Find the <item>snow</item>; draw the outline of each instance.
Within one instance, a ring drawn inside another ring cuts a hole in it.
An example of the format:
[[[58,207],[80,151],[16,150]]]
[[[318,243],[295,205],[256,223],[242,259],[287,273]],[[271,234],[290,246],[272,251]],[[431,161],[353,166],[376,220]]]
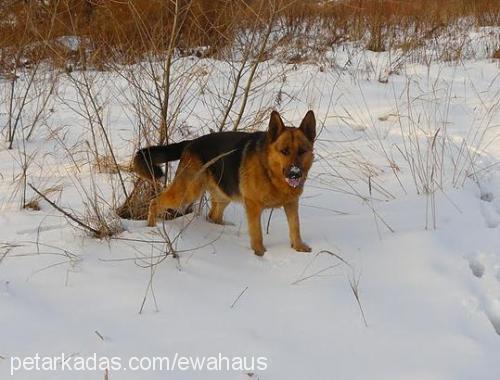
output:
[[[125,231],[110,240],[98,240],[69,224],[67,219],[42,200],[41,211],[19,210],[21,192],[18,181],[25,150],[31,159],[27,180],[37,188],[61,187],[49,197],[66,209],[83,216],[93,177],[103,208],[112,204],[112,190],[121,191],[115,175],[91,173],[87,144],[91,137],[74,84],[65,75],[58,82],[51,113],[24,147],[17,139],[13,150],[0,150],[0,196],[2,207],[0,222],[0,378],[9,378],[12,357],[72,355],[122,358],[185,355],[267,357],[266,370],[238,371],[174,371],[175,379],[412,379],[497,379],[500,368],[500,165],[500,149],[496,140],[499,123],[499,62],[486,59],[458,63],[406,64],[384,84],[377,80],[387,64],[382,57],[371,73],[356,65],[339,72],[340,64],[321,70],[315,65],[285,65],[272,60],[261,64],[243,126],[250,125],[262,107],[277,107],[288,124],[297,125],[309,107],[315,111],[320,132],[315,148],[316,160],[301,201],[302,238],[314,249],[310,254],[297,253],[289,247],[287,224],[282,210],[273,212],[269,233],[263,237],[268,251],[261,259],[250,251],[244,212],[240,205],[231,205],[225,213],[226,226],[211,225],[204,218],[206,211],[165,222],[165,228],[148,229],[143,222],[122,221]],[[178,120],[193,134],[207,133],[218,116],[218,107],[230,94],[231,65],[207,59],[181,58],[174,64],[177,71],[187,67],[201,74],[188,89]],[[135,95],[121,75],[95,72],[91,75],[119,161],[126,162],[136,147],[138,117],[130,105]],[[19,371],[14,379],[104,379],[104,371]],[[120,371],[110,372],[109,379],[159,379],[168,376],[164,371]],[[180,258],[164,257],[163,233],[172,237]],[[403,157],[404,147],[419,141],[420,151],[414,151],[416,176],[412,175],[412,164]],[[432,195],[424,192],[431,169],[435,169]],[[0,124],[7,124],[6,103],[0,108]],[[9,92],[9,83],[2,83],[2,91]],[[440,166],[427,165],[437,160]],[[265,119],[258,126],[265,129]],[[359,296],[358,304],[352,286]]]

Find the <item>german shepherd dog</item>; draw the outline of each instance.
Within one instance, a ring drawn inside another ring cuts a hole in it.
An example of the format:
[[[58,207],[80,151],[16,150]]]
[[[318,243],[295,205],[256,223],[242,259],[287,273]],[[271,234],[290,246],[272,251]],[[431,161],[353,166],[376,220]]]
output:
[[[264,132],[222,132],[205,135],[195,139],[162,146],[154,146],[142,149],[136,153],[133,164],[134,171],[143,178],[154,181],[163,176],[163,170],[157,165],[170,161],[180,160],[174,179],[169,186],[150,202],[148,218],[148,226],[155,226],[157,217],[169,209],[178,209],[195,201],[207,191],[211,194],[211,209],[207,217],[212,223],[223,224],[223,211],[231,201],[239,201],[244,204],[248,222],[251,247],[257,255],[262,256],[266,250],[263,244],[261,221],[262,209],[283,207],[287,216],[291,246],[296,250],[302,252],[310,252],[311,248],[301,240],[299,224],[298,203],[309,170],[313,161],[313,145],[316,135],[316,121],[313,111],[308,111],[298,128],[286,127],[277,111],[272,111],[268,129]]]

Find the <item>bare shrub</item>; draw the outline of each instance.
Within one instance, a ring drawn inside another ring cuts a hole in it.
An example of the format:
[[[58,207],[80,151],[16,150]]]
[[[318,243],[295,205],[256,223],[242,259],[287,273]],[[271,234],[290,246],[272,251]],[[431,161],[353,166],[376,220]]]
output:
[[[8,69],[27,61],[32,63],[48,59],[58,66],[66,67],[68,62],[80,68],[94,67],[102,69],[116,62],[126,64],[139,62],[152,51],[171,51],[175,48],[184,55],[216,56],[233,45],[238,35],[252,28],[256,19],[269,20],[269,16],[274,13],[274,22],[283,30],[285,35],[300,35],[309,37],[289,40],[292,46],[296,42],[306,45],[318,27],[328,32],[314,42],[319,50],[345,41],[360,42],[368,49],[378,51],[401,48],[406,49],[422,44],[422,40],[433,38],[447,25],[456,24],[461,19],[471,19],[476,26],[494,26],[500,23],[500,9],[496,0],[447,0],[443,1],[425,0],[412,2],[387,0],[353,0],[331,1],[264,0],[236,1],[185,0],[165,1],[136,0],[132,2],[108,1],[53,0],[28,2],[9,0],[0,4],[0,69]],[[78,43],[73,46],[67,45],[68,37],[76,38]],[[266,30],[267,25],[263,23],[259,26],[260,31]]]

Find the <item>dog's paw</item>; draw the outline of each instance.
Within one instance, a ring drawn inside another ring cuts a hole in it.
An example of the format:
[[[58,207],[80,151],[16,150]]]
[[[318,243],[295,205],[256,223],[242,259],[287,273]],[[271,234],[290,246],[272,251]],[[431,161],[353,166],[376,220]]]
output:
[[[263,256],[266,251],[265,247],[263,245],[259,245],[261,246],[256,246],[251,248],[254,250],[255,255],[259,256]]]
[[[220,225],[224,225],[225,224],[223,220],[221,219],[211,218],[213,217],[208,216],[207,219],[208,222],[214,224]]]
[[[312,249],[308,245],[301,241],[301,242],[293,244],[292,243],[292,248],[299,252],[311,252]]]

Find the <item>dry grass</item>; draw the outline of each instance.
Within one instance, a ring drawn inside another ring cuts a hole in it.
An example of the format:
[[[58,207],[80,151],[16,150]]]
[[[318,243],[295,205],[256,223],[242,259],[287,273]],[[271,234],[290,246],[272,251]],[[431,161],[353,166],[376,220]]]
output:
[[[118,174],[119,171],[124,172],[132,172],[132,168],[130,164],[122,163],[116,163],[110,155],[102,155],[95,158],[94,162],[92,162],[92,167],[96,173],[101,173],[114,174]]]
[[[41,209],[40,202],[43,198],[39,195],[35,193],[33,197],[29,200],[27,200],[25,204],[23,206],[24,209],[30,209],[34,211],[40,211]],[[54,186],[39,191],[46,197],[54,193],[59,193],[63,190],[61,186]]]
[[[318,49],[345,41],[361,41],[369,50],[382,51],[391,48],[411,49],[423,39],[435,37],[444,27],[464,18],[470,18],[479,26],[500,24],[500,10],[497,0],[423,0],[419,1],[375,0],[316,1],[280,0],[267,1],[263,0],[183,0],[173,1],[153,0],[117,1],[79,0],[37,1],[5,0],[0,5],[0,65],[4,70],[12,69],[12,65],[24,65],[46,59],[59,66],[67,67],[69,63],[83,67],[105,68],[109,62],[133,63],[142,60],[145,55],[163,53],[169,49],[176,14],[178,27],[174,34],[174,44],[180,55],[220,55],[237,41],[239,35],[249,30],[265,30],[268,25],[271,13],[275,15],[276,24],[282,31],[285,39],[301,38],[320,26],[329,33],[316,43]],[[72,44],[60,37],[75,36],[79,39],[79,44]],[[296,60],[304,59],[296,55]]]
[[[147,219],[149,203],[156,196],[157,192],[152,183],[139,179],[134,182],[133,190],[128,195],[123,205],[119,206],[116,211],[118,216],[126,219],[145,220]]]

